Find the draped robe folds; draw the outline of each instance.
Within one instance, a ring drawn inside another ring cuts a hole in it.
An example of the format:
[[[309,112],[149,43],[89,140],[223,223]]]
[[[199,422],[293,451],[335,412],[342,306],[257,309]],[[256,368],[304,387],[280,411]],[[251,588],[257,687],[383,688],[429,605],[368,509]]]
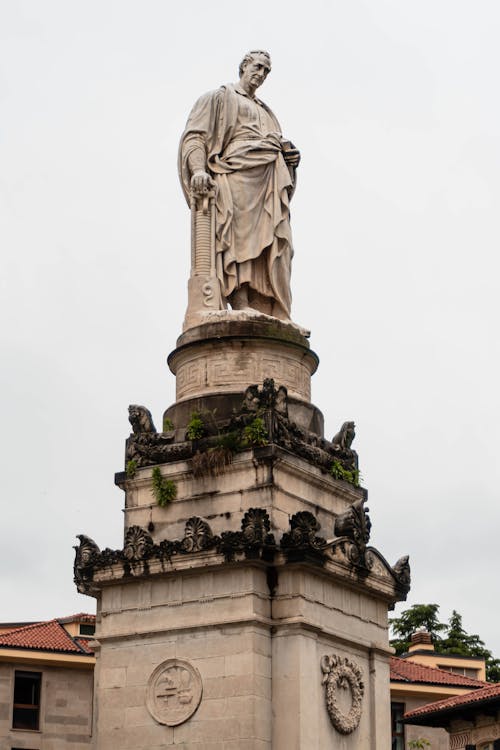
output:
[[[293,185],[291,175],[282,155],[282,138],[279,123],[269,108],[258,100],[246,106],[261,106],[265,112],[261,128],[248,129],[246,136],[242,138],[241,122],[245,114],[245,97],[231,84],[202,96],[194,105],[181,140],[179,156],[179,170],[185,195],[189,205],[191,173],[188,162],[190,153],[201,148],[206,156],[206,167],[216,184],[216,271],[225,300],[245,282],[254,291],[273,301],[272,314],[283,319],[289,319],[291,303],[290,277],[293,252],[289,216],[289,198]]]

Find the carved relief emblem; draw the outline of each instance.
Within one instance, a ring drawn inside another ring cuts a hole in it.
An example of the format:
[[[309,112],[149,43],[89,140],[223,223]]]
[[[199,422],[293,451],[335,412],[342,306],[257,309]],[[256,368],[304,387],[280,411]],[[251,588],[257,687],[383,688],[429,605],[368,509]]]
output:
[[[322,681],[325,686],[325,695],[327,708],[332,724],[340,734],[350,734],[358,727],[362,711],[362,702],[364,691],[363,677],[361,668],[347,658],[332,654],[323,656],[321,660],[321,668],[324,675]],[[349,711],[344,709],[346,702],[351,704]],[[347,690],[350,696],[344,696]]]
[[[176,726],[186,721],[194,714],[198,707],[202,696],[202,684],[201,677],[197,669],[188,662],[180,659],[169,659],[158,666],[152,674],[148,683],[146,699],[147,708],[157,722],[169,726]]]

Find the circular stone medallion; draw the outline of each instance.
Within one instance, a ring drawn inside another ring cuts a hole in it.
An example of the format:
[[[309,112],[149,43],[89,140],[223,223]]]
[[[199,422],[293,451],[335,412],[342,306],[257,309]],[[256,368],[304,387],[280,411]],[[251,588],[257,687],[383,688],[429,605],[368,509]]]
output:
[[[176,726],[186,721],[194,714],[198,707],[202,696],[202,681],[198,670],[185,660],[177,659],[169,659],[159,665],[152,674],[148,682],[146,700],[147,707],[152,716],[158,723],[170,726]]]

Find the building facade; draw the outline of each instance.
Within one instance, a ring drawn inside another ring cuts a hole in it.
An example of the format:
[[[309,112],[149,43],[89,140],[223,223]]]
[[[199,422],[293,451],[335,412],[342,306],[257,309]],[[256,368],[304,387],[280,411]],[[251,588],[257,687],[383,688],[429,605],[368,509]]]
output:
[[[89,642],[95,628],[95,615],[80,614],[71,617],[31,623],[6,623],[0,626],[0,750],[89,750],[92,740],[93,690],[93,676],[95,661]]]

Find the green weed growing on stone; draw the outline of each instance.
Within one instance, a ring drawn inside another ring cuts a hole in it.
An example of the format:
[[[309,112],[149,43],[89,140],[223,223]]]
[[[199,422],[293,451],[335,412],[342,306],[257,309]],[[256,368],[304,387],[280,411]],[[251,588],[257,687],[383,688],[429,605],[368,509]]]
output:
[[[152,491],[157,503],[160,507],[165,507],[177,497],[177,486],[173,481],[162,476],[159,467],[154,467],[152,473]]]
[[[260,417],[256,417],[243,429],[243,436],[246,443],[252,446],[264,446],[268,444],[268,435],[264,420]]]
[[[137,463],[138,462],[133,459],[130,460],[126,462],[126,474],[127,478],[132,478],[135,476],[137,469]]]
[[[334,459],[334,460],[330,469],[330,473],[334,479],[338,479],[346,481],[350,483],[355,486],[359,486],[359,471],[355,469],[351,470],[345,468],[338,459]]]
[[[200,413],[195,411],[191,414],[191,418],[187,426],[186,435],[187,440],[196,440],[202,438],[204,435],[206,430],[204,421]]]

